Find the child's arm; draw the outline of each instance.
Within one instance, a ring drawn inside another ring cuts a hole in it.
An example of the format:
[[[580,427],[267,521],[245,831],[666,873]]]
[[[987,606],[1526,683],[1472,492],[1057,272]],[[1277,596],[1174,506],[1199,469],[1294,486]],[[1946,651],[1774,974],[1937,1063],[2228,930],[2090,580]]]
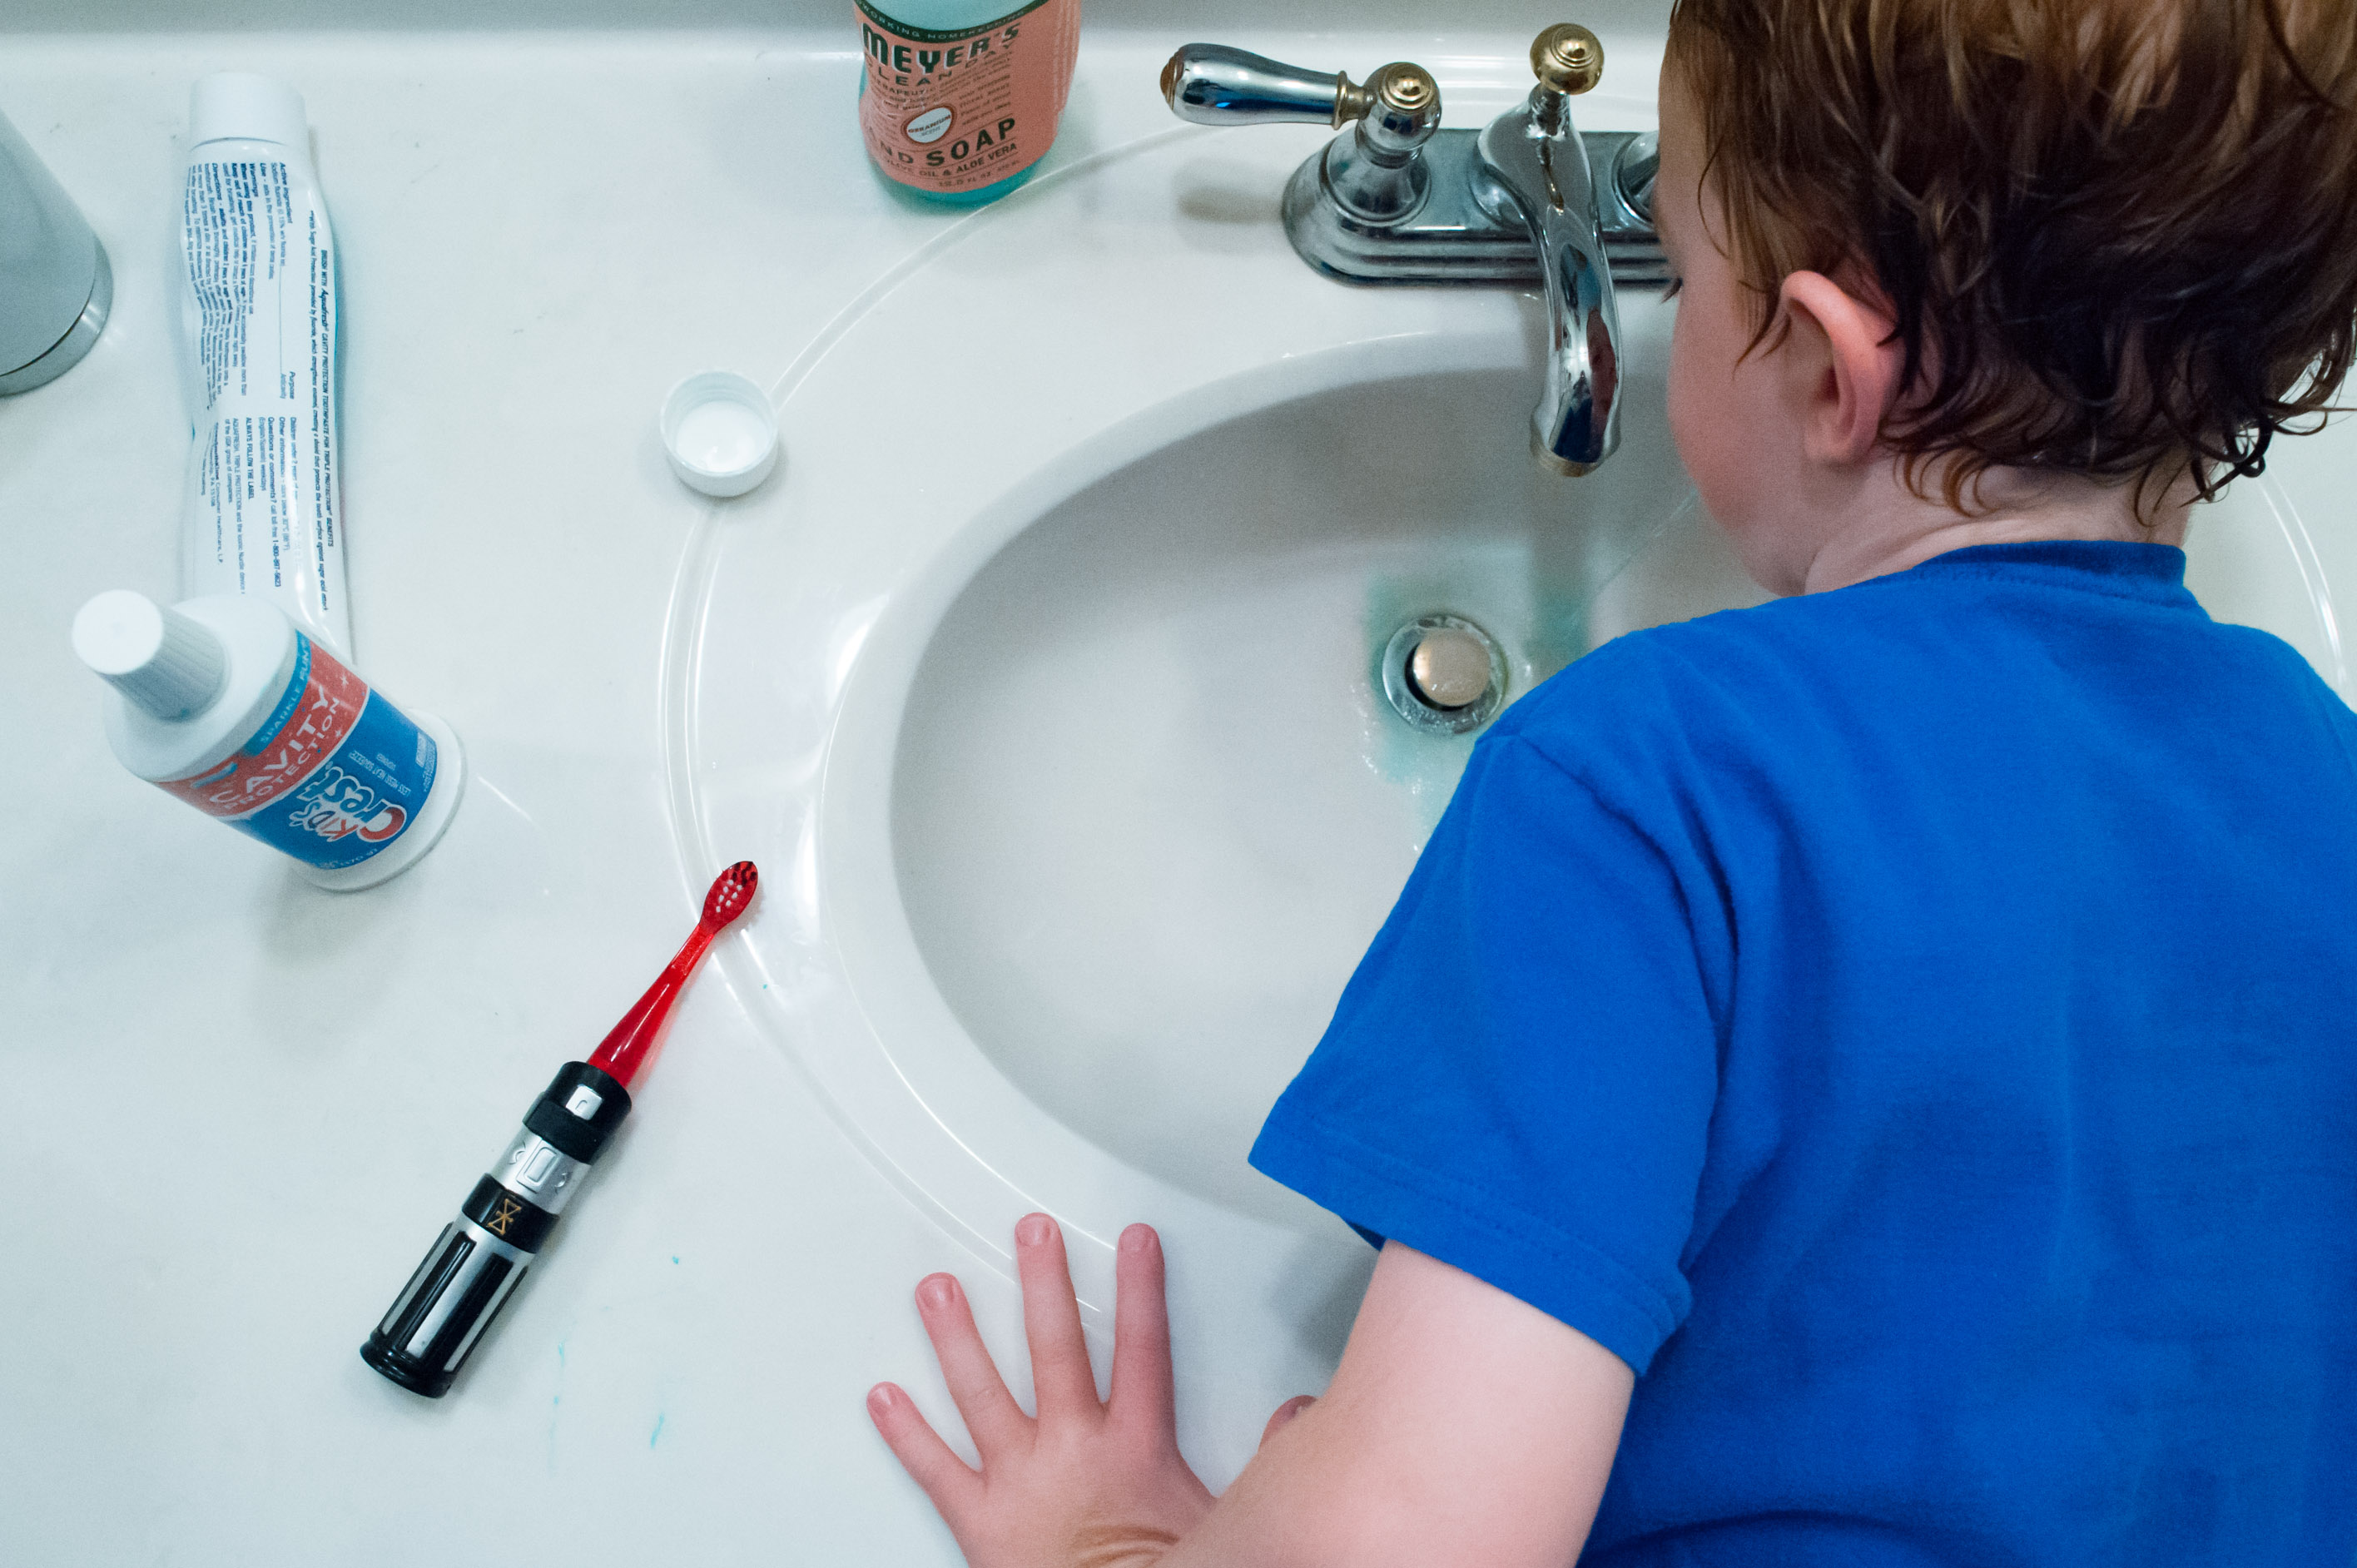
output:
[[[1025,1417],[996,1375],[952,1280],[936,1275],[920,1286],[919,1302],[951,1389],[984,1460],[980,1475],[963,1466],[897,1390],[880,1386],[869,1403],[880,1431],[947,1520],[974,1568],[1309,1568],[1324,1564],[1560,1568],[1578,1554],[1609,1473],[1633,1380],[1627,1364],[1587,1337],[1483,1282],[1394,1242],[1384,1248],[1329,1393],[1287,1423],[1273,1423],[1259,1455],[1216,1502],[1188,1469],[1176,1446],[1159,1242],[1146,1227],[1131,1227],[1121,1248],[1112,1399],[1097,1402],[1058,1233],[1039,1216],[1017,1231],[1039,1417]]]
[[[1426,1568],[1562,1568],[1578,1555],[1606,1483],[1634,1380],[1627,1364],[1586,1336],[1473,1276],[1394,1242],[1385,1245],[1327,1395],[1275,1432],[1212,1511],[1160,1565],[1416,1564]]]

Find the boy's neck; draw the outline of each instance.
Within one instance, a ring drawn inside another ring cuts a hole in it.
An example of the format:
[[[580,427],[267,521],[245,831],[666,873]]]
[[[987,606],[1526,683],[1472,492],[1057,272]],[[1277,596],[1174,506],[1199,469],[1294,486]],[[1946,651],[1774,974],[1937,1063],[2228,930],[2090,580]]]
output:
[[[1934,474],[1929,500],[1909,489],[1895,458],[1866,477],[1830,515],[1801,576],[1800,593],[1821,592],[1910,568],[1935,556],[1975,545],[2055,541],[2118,541],[2183,546],[2194,492],[2190,478],[2148,499],[2143,518],[2137,516],[2135,484],[2106,484],[2075,475],[2037,475],[2016,469],[1989,470],[1965,500],[1978,503],[1970,514],[1943,505]]]

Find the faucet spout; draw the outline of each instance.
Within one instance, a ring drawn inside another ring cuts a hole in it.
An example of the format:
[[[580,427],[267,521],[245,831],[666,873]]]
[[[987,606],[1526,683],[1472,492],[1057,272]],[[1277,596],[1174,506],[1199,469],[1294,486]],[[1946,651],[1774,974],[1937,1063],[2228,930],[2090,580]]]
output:
[[[1616,449],[1620,349],[1615,289],[1666,285],[1667,268],[1651,225],[1651,194],[1659,159],[1654,134],[1601,131],[1589,142],[1574,125],[1568,101],[1599,84],[1604,47],[1591,30],[1565,22],[1540,31],[1530,49],[1536,91],[1482,130],[1442,127],[1438,82],[1424,68],[1403,62],[1381,67],[1360,87],[1344,75],[1304,70],[1222,46],[1189,43],[1171,58],[1161,82],[1178,117],[1200,124],[1283,121],[1349,125],[1287,181],[1281,209],[1286,233],[1302,260],[1320,273],[1354,284],[1526,285],[1535,274],[1544,286],[1549,338],[1544,396],[1534,415],[1530,441],[1541,467],[1560,474],[1584,475]]]
[[[1568,99],[1580,87],[1557,85],[1543,65],[1539,82],[1526,102],[1501,115],[1480,134],[1480,156],[1496,185],[1491,194],[1508,199],[1528,227],[1540,260],[1551,337],[1544,392],[1533,418],[1534,454],[1549,469],[1567,475],[1585,475],[1617,447],[1619,330],[1612,283],[1602,240],[1598,199],[1585,146],[1569,113]]]

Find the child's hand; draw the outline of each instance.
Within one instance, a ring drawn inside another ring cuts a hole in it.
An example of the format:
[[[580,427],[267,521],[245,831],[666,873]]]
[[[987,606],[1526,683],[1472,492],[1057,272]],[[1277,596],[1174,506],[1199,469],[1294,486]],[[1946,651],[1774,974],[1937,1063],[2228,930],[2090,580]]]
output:
[[[1157,1233],[1144,1224],[1130,1226],[1120,1238],[1111,1399],[1099,1402],[1059,1229],[1049,1216],[1033,1213],[1017,1225],[1017,1257],[1038,1414],[1027,1417],[1008,1391],[979,1336],[959,1283],[950,1274],[931,1275],[917,1286],[917,1304],[952,1398],[981,1455],[981,1473],[969,1468],[931,1427],[899,1387],[880,1383],[867,1396],[870,1415],[891,1449],[943,1517],[972,1568],[1141,1568],[1158,1560],[1212,1508],[1212,1498],[1177,1449],[1162,1256]]]

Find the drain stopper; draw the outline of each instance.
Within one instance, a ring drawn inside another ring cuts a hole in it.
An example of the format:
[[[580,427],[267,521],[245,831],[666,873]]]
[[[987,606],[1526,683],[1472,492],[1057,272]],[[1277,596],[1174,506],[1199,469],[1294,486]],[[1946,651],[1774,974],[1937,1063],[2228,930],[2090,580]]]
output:
[[[1416,646],[1406,664],[1407,678],[1416,693],[1436,708],[1460,709],[1477,703],[1488,690],[1492,676],[1489,648],[1469,633],[1450,626],[1430,629]]]
[[[1415,729],[1439,735],[1464,735],[1481,727],[1496,715],[1504,703],[1510,676],[1504,654],[1494,639],[1477,624],[1456,615],[1434,612],[1398,627],[1383,646],[1376,673],[1377,683],[1393,710]]]

